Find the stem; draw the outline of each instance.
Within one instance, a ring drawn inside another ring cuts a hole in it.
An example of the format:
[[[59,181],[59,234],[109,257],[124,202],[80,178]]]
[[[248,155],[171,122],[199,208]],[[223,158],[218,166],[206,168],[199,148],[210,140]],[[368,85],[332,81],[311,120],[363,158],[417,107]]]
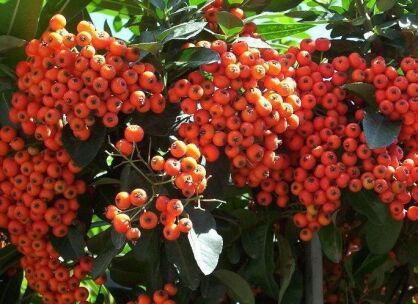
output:
[[[361,16],[365,17],[365,26],[368,31],[373,31],[373,26],[371,18],[367,11],[366,5],[364,4],[364,0],[355,0],[355,1],[357,8],[358,11]]]

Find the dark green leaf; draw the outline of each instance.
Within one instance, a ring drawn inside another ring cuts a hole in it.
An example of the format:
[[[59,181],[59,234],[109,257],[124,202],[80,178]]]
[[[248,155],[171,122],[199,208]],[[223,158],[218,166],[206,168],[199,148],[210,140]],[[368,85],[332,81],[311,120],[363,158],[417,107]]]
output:
[[[161,136],[166,137],[170,135],[174,135],[175,133],[174,129],[178,123],[178,117],[180,110],[178,105],[169,103],[166,107],[163,113],[159,114],[151,113],[142,113],[136,112],[130,116],[126,121],[132,124],[136,123],[141,125],[147,135],[156,136]]]
[[[364,259],[364,260],[354,273],[354,276],[360,279],[362,279],[364,274],[372,272],[375,269],[381,265],[386,261],[388,257],[387,254],[380,255],[370,254]]]
[[[300,4],[303,0],[282,0],[278,1],[272,0],[265,10],[268,11],[285,11],[295,7]]]
[[[19,303],[20,291],[22,283],[23,277],[23,270],[19,269],[14,275],[10,277],[8,276],[2,280],[1,279],[0,286],[0,304],[2,304]]]
[[[199,48],[196,47],[192,48],[187,48],[180,51],[179,54],[176,54],[176,59],[172,60],[177,69],[180,66],[186,68],[192,69],[197,68],[204,64],[210,64],[208,63],[218,62],[220,59],[219,53],[210,49],[206,48]]]
[[[293,275],[289,285],[282,299],[282,303],[293,303],[297,304],[301,303],[303,297],[304,289],[304,285],[303,276],[301,272],[299,271],[295,271],[294,275]]]
[[[101,148],[106,136],[106,128],[100,123],[96,122],[96,123],[91,129],[91,133],[90,138],[86,141],[82,141],[78,139],[72,134],[72,130],[68,124],[64,127],[62,135],[62,142],[64,147],[78,166],[83,167],[87,166],[94,159]]]
[[[163,44],[159,42],[141,42],[143,43],[139,43],[131,45],[131,47],[135,47],[141,50],[143,50],[150,53],[154,55],[158,54],[161,50],[163,46]]]
[[[368,83],[356,82],[352,83],[350,83],[343,86],[347,91],[359,97],[364,101],[366,102],[368,107],[373,110],[377,110],[378,109],[377,104],[375,98],[375,91],[374,86]]]
[[[241,8],[246,11],[246,10],[250,10],[250,11],[254,10],[259,11],[264,9],[268,4],[272,2],[272,0],[245,0],[247,1],[242,1],[244,2]]]
[[[113,258],[117,255],[120,250],[113,247],[109,247],[98,255],[94,260],[93,264],[93,268],[91,272],[91,275],[93,279],[97,278],[105,272],[107,268],[110,264]]]
[[[278,264],[278,271],[280,278],[280,287],[278,297],[278,304],[283,303],[289,303],[283,301],[285,295],[287,290],[290,285],[292,278],[296,268],[296,264],[295,259],[292,254],[292,251],[289,243],[286,238],[278,234],[279,257]]]
[[[213,272],[218,263],[220,253],[222,252],[223,242],[222,237],[216,232],[216,223],[211,213],[200,209],[188,208],[187,212],[193,224],[193,229],[189,232],[188,237],[196,262],[203,274],[208,275]]]
[[[90,184],[91,186],[106,185],[116,184],[120,184],[120,180],[118,179],[107,177],[102,177],[104,178],[99,178],[94,181]]]
[[[244,25],[243,21],[234,15],[228,12],[224,11],[220,11],[218,14],[217,19],[218,24],[221,29],[225,35],[229,36],[233,36],[239,34],[243,29]]]
[[[21,254],[19,253],[14,245],[8,245],[0,249],[0,275],[4,274],[10,267],[15,265],[19,260],[21,256]]]
[[[224,269],[219,269],[214,272],[213,275],[226,286],[228,295],[234,300],[239,303],[244,304],[251,304],[255,303],[254,295],[250,286],[240,275],[234,272]]]
[[[38,25],[38,21],[43,1],[41,0],[9,0],[0,2],[0,10],[1,14],[0,23],[0,34],[8,35],[27,40],[34,38]]]
[[[259,256],[255,259],[250,259],[249,261],[242,270],[242,274],[246,279],[262,289],[269,297],[277,298],[278,294],[278,287],[273,275],[274,271],[273,248],[273,237],[272,225],[265,223],[251,229],[253,239],[254,237],[255,242],[259,244],[260,252]]]
[[[87,246],[84,240],[84,236],[79,226],[70,226],[69,230],[67,235],[61,238],[51,235],[50,238],[52,244],[57,252],[67,261],[71,260],[74,261],[78,261],[84,254],[84,248]]]
[[[141,278],[141,271],[144,271],[137,266],[139,266],[132,254],[133,253],[129,253],[122,257],[117,257],[113,260],[109,269],[111,279],[117,283],[123,286],[135,286],[140,282]]]
[[[24,45],[26,41],[22,39],[13,36],[1,35],[0,36],[0,52],[3,52],[14,48],[23,46]]]
[[[203,30],[207,23],[206,22],[202,22],[190,21],[192,22],[183,23],[172,27],[164,31],[157,36],[157,41],[160,42],[165,43],[171,40],[186,40],[194,37],[200,33]]]
[[[10,125],[14,126],[13,125],[10,120],[8,114],[10,109],[10,105],[8,101],[9,99],[10,101],[10,95],[12,94],[5,92],[0,92],[0,124],[1,126]]]
[[[347,192],[346,195],[349,204],[358,212],[363,215],[367,217],[370,222],[376,225],[384,224],[388,217],[387,208],[380,200],[376,193],[372,191],[368,190],[363,190],[359,192]]]
[[[150,3],[157,8],[162,9],[160,10],[164,10],[165,6],[165,4],[163,0],[150,0]]]
[[[377,254],[384,254],[389,252],[393,248],[397,241],[402,227],[403,221],[394,221],[390,215],[387,219],[382,225],[377,225],[370,222],[366,223],[366,241],[370,252]]]
[[[319,231],[318,233],[321,243],[322,250],[325,254],[332,262],[337,263],[341,262],[343,248],[342,237],[341,233],[339,230],[334,224],[330,224]]]
[[[207,176],[211,176],[212,177],[208,180],[208,184],[204,194],[206,198],[218,198],[223,196],[228,185],[230,173],[229,166],[229,161],[227,157],[224,152],[220,152],[220,156],[217,160],[213,162],[207,162],[206,167]]]
[[[175,241],[165,241],[165,247],[168,260],[171,263],[175,266],[179,274],[182,285],[186,286],[192,290],[196,290],[199,284],[201,277],[201,273],[193,255],[193,252],[188,241],[185,236],[181,236],[180,238]]]
[[[121,234],[117,232],[112,227],[110,230],[111,240],[114,248],[115,247],[117,249],[122,249],[123,247],[126,243],[126,239],[125,235]]]
[[[314,24],[301,22],[299,23],[283,23],[276,22],[272,23],[263,23],[257,25],[257,32],[260,36],[266,40],[276,40],[280,38],[285,38],[299,33],[304,32],[314,26]]]
[[[377,0],[376,3],[377,8],[382,12],[384,12],[390,9],[395,5],[396,1],[397,0]]]
[[[112,31],[108,22],[107,19],[105,19],[104,24],[103,26],[105,31],[110,34],[112,34]]]
[[[120,177],[120,190],[130,192],[136,188],[140,188],[144,189],[147,193],[152,193],[152,189],[150,184],[145,178],[145,177],[135,170],[131,165],[127,164],[123,167]]]
[[[402,121],[391,121],[386,117],[378,113],[366,113],[365,117],[363,121],[363,128],[368,146],[372,149],[386,147],[392,144],[397,138],[400,132]]]

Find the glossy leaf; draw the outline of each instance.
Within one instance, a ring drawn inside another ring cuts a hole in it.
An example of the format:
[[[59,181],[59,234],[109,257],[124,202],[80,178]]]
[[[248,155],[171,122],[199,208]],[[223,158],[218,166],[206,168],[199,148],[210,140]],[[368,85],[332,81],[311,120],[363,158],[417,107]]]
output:
[[[276,1],[272,0],[269,5],[264,9],[267,11],[285,11],[295,7],[300,4],[303,0],[284,0]]]
[[[384,224],[388,217],[387,208],[383,203],[381,203],[379,198],[375,192],[366,190],[363,190],[359,192],[347,192],[346,195],[348,203],[358,212],[363,215],[367,217],[370,222],[376,225]]]
[[[157,41],[164,43],[173,40],[186,40],[194,37],[200,33],[204,28],[206,26],[206,22],[191,21],[191,22],[179,24],[172,27],[164,31],[157,36]]]
[[[171,263],[175,266],[179,273],[180,279],[182,285],[186,286],[192,290],[196,290],[199,284],[201,277],[201,273],[193,255],[193,252],[187,239],[185,236],[181,236],[180,238],[175,241],[165,241],[165,248],[168,260]]]
[[[384,12],[390,9],[395,5],[397,1],[395,0],[376,0],[376,7],[382,12]]]
[[[12,36],[4,35],[0,35],[0,53],[17,47],[20,47],[24,45],[26,41],[22,39]]]
[[[216,223],[211,213],[210,212],[198,209],[190,208],[187,212],[193,224],[193,229],[188,233],[188,237],[193,254],[198,266],[204,275],[209,275],[215,269],[218,263],[219,257],[222,251],[223,244],[223,240],[216,230]]]
[[[255,302],[254,295],[250,286],[247,281],[238,274],[234,272],[224,269],[219,269],[212,274],[221,282],[226,286],[227,292],[230,298],[241,304],[254,304]]]
[[[377,254],[384,254],[389,252],[393,248],[397,241],[402,227],[403,221],[394,221],[390,215],[388,218],[382,225],[377,225],[370,222],[366,223],[366,241],[370,252]]]
[[[52,235],[50,237],[51,242],[57,252],[67,261],[71,260],[74,261],[78,261],[84,254],[84,248],[87,246],[84,240],[84,236],[79,226],[70,226],[69,230],[67,235],[63,237],[56,237]]]
[[[201,48],[196,47],[192,48],[188,48],[181,50],[174,60],[173,59],[173,64],[176,65],[176,68],[179,68],[179,66],[188,68],[190,69],[197,68],[204,64],[210,64],[208,63],[218,62],[220,59],[219,53],[210,49],[206,48]]]
[[[206,167],[207,176],[212,176],[208,181],[207,187],[204,193],[205,197],[210,198],[218,198],[223,196],[228,185],[230,173],[229,166],[229,161],[225,153],[221,151],[219,159],[214,162],[208,162],[205,167]]]
[[[280,278],[280,287],[278,297],[278,304],[287,303],[283,301],[284,296],[292,280],[292,278],[296,268],[296,262],[293,256],[291,248],[289,243],[287,239],[280,235],[278,235],[279,257],[278,264],[278,271]]]
[[[397,138],[400,132],[402,123],[401,121],[391,121],[386,117],[378,113],[366,113],[365,117],[363,121],[363,128],[368,146],[372,149],[381,148],[386,147],[392,144]]]
[[[43,1],[41,0],[9,0],[0,2],[0,10],[1,14],[0,23],[0,34],[8,35],[27,40],[34,38],[38,25],[38,21]]]
[[[244,26],[243,21],[234,15],[228,12],[224,11],[220,11],[218,14],[217,19],[218,24],[221,29],[225,35],[229,36],[233,36],[240,33],[242,30]]]
[[[341,232],[339,230],[333,223],[319,230],[318,234],[320,239],[322,249],[328,259],[335,263],[340,263],[342,256],[343,245]]]
[[[64,127],[62,135],[62,142],[64,147],[70,155],[70,156],[78,166],[83,167],[87,166],[94,159],[101,148],[105,140],[106,134],[106,128],[100,123],[96,122],[96,123],[91,129],[91,133],[90,138],[86,141],[82,141],[76,138],[72,133],[72,131],[68,124]]]
[[[356,82],[352,83],[346,84],[343,87],[349,92],[359,97],[364,101],[366,102],[368,107],[373,110],[377,110],[377,103],[375,99],[375,90],[374,86],[368,83]]]
[[[257,25],[257,32],[260,36],[266,40],[276,40],[280,38],[284,38],[289,36],[303,32],[313,27],[315,25],[308,23],[281,23],[275,22],[273,23],[263,23]]]
[[[136,262],[131,252],[121,257],[116,257],[112,262],[111,266],[109,267],[109,271],[111,279],[117,283],[124,286],[134,286],[138,284],[141,280],[141,275],[142,269],[140,269],[140,265]]]

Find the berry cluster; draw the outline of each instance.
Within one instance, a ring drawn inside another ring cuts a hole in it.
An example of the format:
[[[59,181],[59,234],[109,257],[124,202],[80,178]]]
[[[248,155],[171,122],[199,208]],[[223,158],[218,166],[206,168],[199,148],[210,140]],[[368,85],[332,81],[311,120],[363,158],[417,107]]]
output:
[[[191,143],[186,144],[178,139],[171,144],[169,152],[171,156],[166,159],[162,156],[158,155],[151,157],[149,164],[144,161],[136,144],[141,142],[144,136],[143,129],[137,125],[130,125],[125,128],[124,138],[117,141],[115,148],[123,158],[127,159],[141,174],[146,174],[135,165],[135,160],[143,161],[147,166],[153,177],[161,177],[163,181],[157,181],[147,178],[153,192],[150,198],[144,189],[140,188],[134,189],[130,192],[122,191],[115,196],[115,203],[108,206],[105,214],[106,218],[112,221],[113,226],[118,233],[124,234],[128,240],[138,240],[141,234],[140,229],[155,229],[160,221],[163,226],[163,235],[168,240],[176,240],[182,232],[187,233],[192,229],[192,223],[188,217],[183,216],[184,207],[181,200],[162,195],[159,190],[160,185],[170,185],[181,192],[189,200],[198,199],[207,186],[206,169],[198,162],[201,157],[201,153],[196,145]]]
[[[177,287],[172,283],[165,283],[162,289],[154,291],[152,295],[149,295],[144,293],[138,296],[137,300],[128,302],[127,304],[177,304],[174,300],[169,298],[176,296],[177,292]]]
[[[84,302],[88,296],[88,291],[83,287],[79,287],[79,283],[91,269],[92,261],[90,257],[83,257],[78,264],[74,265],[71,272],[63,262],[59,260],[59,255],[54,249],[50,241],[50,233],[56,237],[64,237],[68,232],[68,228],[76,218],[79,203],[77,197],[86,191],[86,184],[74,176],[81,170],[71,161],[67,152],[63,149],[56,151],[33,146],[25,147],[25,141],[20,137],[15,129],[5,126],[0,129],[0,192],[0,227],[8,229],[10,242],[16,246],[23,255],[21,263],[30,287],[41,294],[46,303],[72,303],[76,301]]]
[[[20,123],[25,133],[45,142],[46,146],[53,149],[60,145],[59,141],[64,116],[76,137],[82,140],[88,140],[91,129],[97,119],[101,119],[104,125],[110,128],[118,125],[118,113],[149,112],[161,113],[165,107],[165,100],[162,95],[163,85],[156,77],[154,67],[150,64],[139,63],[139,50],[127,46],[123,41],[110,37],[106,31],[97,31],[91,23],[82,20],[77,26],[77,34],[70,33],[65,29],[66,21],[62,15],[54,15],[50,21],[50,31],[45,32],[39,40],[33,39],[27,45],[25,50],[30,60],[19,62],[16,67],[17,83],[19,90],[13,95],[12,106],[9,115],[12,122]]]

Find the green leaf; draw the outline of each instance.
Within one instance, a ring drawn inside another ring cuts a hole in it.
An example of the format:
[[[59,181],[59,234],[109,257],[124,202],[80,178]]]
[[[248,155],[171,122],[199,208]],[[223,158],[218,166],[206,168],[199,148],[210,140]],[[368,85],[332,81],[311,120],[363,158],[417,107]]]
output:
[[[8,0],[0,2],[0,34],[8,35],[27,40],[34,38],[38,25],[38,21],[43,2],[42,0]]]
[[[113,26],[117,33],[118,32],[123,28],[123,23],[121,18],[118,14],[114,19],[113,22]]]
[[[375,90],[374,86],[368,83],[356,82],[352,83],[346,84],[342,87],[345,89],[349,92],[359,97],[364,101],[366,102],[368,107],[373,110],[377,111],[378,107],[375,98]]]
[[[278,286],[274,278],[273,243],[273,235],[272,226],[268,222],[263,224],[259,225],[251,230],[254,241],[259,244],[260,253],[256,259],[250,259],[246,265],[242,268],[242,274],[246,279],[262,289],[269,297],[277,298],[278,294]]]
[[[206,48],[192,47],[194,48],[187,48],[180,51],[179,54],[176,54],[176,59],[172,60],[177,69],[180,66],[186,68],[192,69],[197,68],[204,64],[210,64],[208,63],[218,62],[220,59],[219,53],[210,49]]]
[[[257,31],[263,39],[268,40],[276,40],[280,38],[284,38],[306,31],[314,26],[314,24],[301,22],[299,23],[281,23],[275,22],[273,23],[262,23],[257,25]]]
[[[140,188],[144,189],[147,193],[152,193],[152,188],[148,181],[138,172],[131,166],[131,165],[127,164],[123,167],[120,177],[120,190],[130,192],[136,188]],[[142,169],[142,167],[139,168]]]
[[[93,267],[91,273],[92,278],[95,279],[104,273],[114,257],[117,255],[120,250],[113,247],[110,247],[102,252],[96,257],[94,258]]]
[[[376,225],[380,225],[385,223],[388,217],[387,207],[381,202],[378,196],[374,191],[368,190],[363,190],[359,192],[347,192],[346,195],[348,203],[359,213],[367,217],[370,222]]]
[[[183,234],[180,238],[175,241],[165,241],[165,248],[168,260],[171,263],[175,266],[178,271],[180,278],[181,284],[193,290],[197,289],[199,285],[201,277],[201,273],[193,255],[193,252],[188,241]]]
[[[244,25],[243,21],[234,15],[228,12],[224,11],[220,11],[218,14],[217,19],[218,24],[225,35],[229,36],[233,36],[239,34],[243,29]]]
[[[381,148],[386,147],[392,144],[397,138],[400,132],[402,123],[401,121],[391,121],[386,117],[378,113],[366,113],[363,122],[363,128],[368,146],[372,149]]]
[[[205,27],[207,23],[206,22],[202,22],[190,21],[192,22],[183,23],[172,27],[164,31],[157,36],[157,41],[163,43],[163,44],[169,41],[174,40],[186,40],[194,37],[200,33]]]
[[[11,108],[9,103],[8,100],[11,100],[10,96],[12,95],[11,94],[7,92],[1,92],[0,95],[0,125],[2,126],[9,125],[13,126],[14,124],[10,121],[8,113],[9,113],[10,108]]]
[[[71,260],[74,261],[78,261],[84,254],[84,248],[87,246],[84,240],[84,236],[79,226],[70,226],[70,227],[66,236],[60,238],[52,235],[50,237],[51,242],[55,250],[67,261]]]
[[[24,45],[26,41],[22,39],[12,36],[4,35],[0,35],[0,52],[3,52],[14,48],[23,46]]]
[[[390,9],[396,4],[396,0],[377,0],[376,3],[376,7],[380,10],[378,11],[384,12]]]
[[[304,289],[304,285],[303,274],[299,271],[296,270],[293,275],[289,285],[285,292],[285,293],[282,299],[281,303],[293,303],[298,304],[296,303],[301,303],[303,297]]]
[[[269,5],[265,8],[265,11],[286,11],[299,5],[303,0],[284,0],[276,1],[272,0]]]
[[[235,41],[243,41],[247,43],[249,47],[254,48],[261,48],[267,49],[272,48],[269,44],[260,39],[251,37],[237,37]]]
[[[120,180],[118,179],[107,177],[102,177],[104,178],[99,178],[94,181],[90,184],[91,186],[106,185],[116,184],[120,184]]]
[[[328,259],[335,263],[339,263],[341,261],[342,255],[343,246],[342,237],[341,233],[337,227],[332,223],[319,231],[318,233],[321,244],[322,249]]]
[[[48,27],[49,19],[55,14],[59,13],[65,16],[67,21],[67,24],[71,22],[73,18],[75,18],[92,0],[56,0],[54,1],[46,1],[46,3],[42,9],[40,16],[39,24],[38,29],[37,36],[40,36]]]
[[[23,270],[19,269],[12,277],[6,276],[4,279],[0,280],[0,304],[19,303],[20,293],[23,277]]]
[[[387,259],[388,258],[386,254],[381,255],[369,254],[363,261],[359,267],[358,267],[354,273],[354,276],[360,280],[362,280],[363,276],[367,273],[369,273],[384,263]]]
[[[13,245],[8,245],[0,249],[0,275],[4,274],[9,268],[17,263],[18,263],[19,259],[20,259],[21,255],[17,250],[17,248]]]
[[[216,230],[216,223],[212,215],[209,211],[199,210],[201,209],[188,208],[187,212],[193,224],[193,229],[188,233],[188,237],[193,254],[198,266],[203,273],[203,274],[208,275],[215,269],[218,263],[219,257],[222,251],[223,244],[223,240]]]
[[[123,286],[133,286],[138,285],[141,279],[141,274],[142,268],[141,270],[139,266],[134,257],[132,253],[129,253],[121,257],[117,257],[113,260],[109,269],[111,279],[117,283]]]
[[[366,242],[368,246],[370,252],[376,254],[385,254],[389,252],[395,245],[398,239],[402,227],[403,221],[396,221],[389,215],[385,223],[381,225],[377,225],[370,222],[366,223]]]
[[[207,162],[206,167],[207,176],[212,176],[208,181],[208,185],[203,195],[207,198],[216,198],[223,197],[229,182],[230,172],[229,160],[223,151],[221,151],[220,156],[215,162]]]
[[[91,129],[91,133],[90,138],[86,141],[82,141],[78,139],[74,136],[70,127],[68,124],[64,127],[62,134],[62,142],[64,147],[74,161],[78,166],[83,167],[87,166],[94,159],[101,148],[106,136],[106,129],[101,123],[97,122]]]
[[[219,269],[212,274],[221,282],[226,286],[227,290],[227,294],[235,301],[241,304],[254,304],[255,302],[254,295],[250,286],[247,281],[238,274],[234,272],[224,269]]]
[[[154,55],[156,55],[162,50],[163,46],[163,44],[159,42],[141,42],[143,43],[139,43],[131,45],[131,46],[150,53]]]
[[[280,287],[278,297],[278,304],[283,303],[289,303],[282,300],[291,282],[294,273],[296,268],[296,262],[294,257],[293,257],[291,248],[289,243],[286,238],[278,234],[279,257],[278,264],[279,264],[278,268],[278,272],[280,277]]]
[[[271,4],[272,0],[246,0],[241,7],[242,9],[246,11],[248,10],[252,11],[253,10],[258,11],[262,10],[267,9],[266,7],[270,2]]]

